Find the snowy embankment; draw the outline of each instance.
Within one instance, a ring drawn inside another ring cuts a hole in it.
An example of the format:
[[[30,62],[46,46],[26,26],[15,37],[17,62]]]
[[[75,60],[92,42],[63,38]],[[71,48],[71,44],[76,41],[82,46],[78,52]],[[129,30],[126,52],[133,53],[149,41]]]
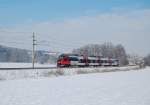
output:
[[[127,66],[125,67],[96,67],[80,68],[66,68],[50,69],[38,69],[22,70],[0,70],[0,80],[4,80],[17,79],[29,78],[46,77],[53,77],[65,75],[69,75],[84,74],[91,73],[106,72],[123,71],[134,70],[140,68],[137,66]],[[13,65],[14,69],[16,67],[30,67],[29,64],[19,63],[7,63],[2,66],[0,66],[1,68],[4,67],[12,67]],[[43,65],[35,64],[39,67],[53,67],[56,65]],[[2,65],[1,63],[0,65]]]
[[[82,75],[70,76],[63,76],[56,78],[44,78],[28,79],[16,80],[0,81],[0,105],[150,105],[150,67],[140,70],[131,71],[125,72],[119,72],[99,73]]]

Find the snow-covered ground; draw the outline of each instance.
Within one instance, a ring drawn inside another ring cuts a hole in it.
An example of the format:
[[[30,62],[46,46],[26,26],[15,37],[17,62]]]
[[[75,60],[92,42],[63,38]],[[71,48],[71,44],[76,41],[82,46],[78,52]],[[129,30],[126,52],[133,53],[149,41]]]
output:
[[[95,73],[102,72],[123,71],[136,69],[139,67],[137,66],[127,66],[125,67],[100,67],[94,68],[96,67],[80,68],[61,68],[45,69],[33,69],[21,70],[15,69],[17,70],[0,70],[0,80],[7,80],[16,79],[29,78],[46,77],[53,77],[65,75],[71,75],[80,74]],[[24,67],[31,67],[32,64],[30,63],[0,63],[0,68],[13,67],[13,68]],[[41,65],[43,64],[36,64],[36,67],[56,67],[56,65],[45,64]]]
[[[52,70],[35,70],[37,69],[31,70],[17,70],[19,69],[13,70],[3,70],[1,69],[0,72],[0,80],[16,79],[25,78],[34,78],[36,75],[36,78],[38,73],[38,76],[43,76],[48,75],[45,73],[47,73]],[[0,66],[0,68],[22,68],[27,67],[32,67],[32,63],[13,63],[15,62],[7,63],[9,62],[3,63],[1,61]],[[35,67],[56,67],[56,64],[41,64],[35,63]]]
[[[28,67],[32,67],[32,63],[16,63],[12,62],[8,63],[9,62],[4,63],[6,62],[2,63],[2,61],[0,64],[0,68],[15,68]],[[41,64],[35,63],[35,67],[56,67],[56,64]]]
[[[0,105],[150,105],[150,67],[141,70],[133,71],[133,70],[125,72],[115,72],[103,73],[87,74],[83,75],[67,76],[63,76],[55,78],[46,78],[46,77],[31,79],[14,80],[0,81]]]

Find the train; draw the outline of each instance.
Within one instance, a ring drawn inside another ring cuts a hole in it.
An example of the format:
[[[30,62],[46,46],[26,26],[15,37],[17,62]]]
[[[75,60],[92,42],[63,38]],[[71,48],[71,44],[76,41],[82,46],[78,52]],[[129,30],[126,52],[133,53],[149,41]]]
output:
[[[83,67],[94,66],[92,67],[101,66],[119,66],[119,60],[114,58],[107,57],[93,56],[89,56],[74,54],[62,54],[58,57],[57,62],[57,67]]]

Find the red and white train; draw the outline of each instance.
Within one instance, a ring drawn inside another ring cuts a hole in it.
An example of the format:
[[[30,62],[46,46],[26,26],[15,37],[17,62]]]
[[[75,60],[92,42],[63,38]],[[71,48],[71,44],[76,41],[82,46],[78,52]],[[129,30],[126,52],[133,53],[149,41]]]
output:
[[[119,66],[119,60],[112,58],[104,58],[96,56],[87,56],[72,54],[61,54],[58,58],[57,63],[57,67],[71,67],[76,66],[80,67],[93,66]]]

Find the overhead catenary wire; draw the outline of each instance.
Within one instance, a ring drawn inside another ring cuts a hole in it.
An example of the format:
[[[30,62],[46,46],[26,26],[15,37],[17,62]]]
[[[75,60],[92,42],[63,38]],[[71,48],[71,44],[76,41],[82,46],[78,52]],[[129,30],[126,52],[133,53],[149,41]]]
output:
[[[47,39],[51,41],[66,42],[69,42],[70,40],[66,40],[68,39],[64,40],[65,38],[64,36],[63,40],[61,37],[61,39],[56,35],[42,34],[43,33],[39,34],[41,33],[35,33],[40,36],[40,35],[49,36],[50,36],[50,39]],[[82,40],[82,42],[78,40],[79,41],[75,41],[71,40],[71,45],[72,44],[77,45],[83,42]]]
[[[15,41],[17,42],[11,41],[0,41],[0,43],[4,43],[4,44],[8,43],[13,44],[26,44],[30,45],[30,43],[23,42],[19,42]]]
[[[7,33],[16,33],[21,34],[19,33],[30,34],[34,32],[30,32],[20,31],[10,31],[4,30],[0,30],[0,32]]]
[[[30,32],[20,31],[12,31],[0,30],[0,32],[9,33],[15,33],[16,36],[16,32],[18,34],[25,34],[28,35],[26,34],[30,35],[31,38],[31,34],[34,32]],[[60,42],[65,42],[67,40],[61,39],[57,38],[59,37],[53,37],[56,35],[51,35],[49,40],[51,41],[58,40]],[[48,34],[38,33],[36,33],[36,35],[37,37],[41,35],[45,35],[48,36]],[[76,42],[78,41],[74,42],[72,41],[71,40],[72,44],[76,45],[80,43],[82,42]]]
[[[55,47],[55,49],[65,49],[63,48],[68,49],[74,50],[72,49],[80,47],[82,42],[79,42],[75,41],[75,42],[68,40],[57,38],[54,36],[50,36],[49,40],[48,38],[47,40],[45,36],[45,38],[38,38],[39,36],[41,37],[42,35],[47,36],[48,36],[48,35],[40,33],[36,33],[37,43],[36,41],[37,45],[38,46],[42,46],[49,47],[49,49],[51,49]],[[29,39],[31,39],[31,32],[23,32],[19,31],[21,32],[17,31],[19,32],[15,31],[1,31],[0,29],[0,32],[11,33],[16,33],[20,35],[21,33],[21,35],[24,34],[28,36],[26,39],[22,39],[24,40],[20,42],[18,41],[1,41],[1,43],[7,44],[9,43],[16,44],[16,45],[19,44],[23,45],[21,44],[29,45],[31,44]],[[29,41],[26,41],[27,40]]]
[[[73,49],[73,47],[69,46],[57,45],[58,44],[53,45],[55,44],[52,45],[50,44],[37,44],[37,46],[46,46],[50,48],[52,47],[55,48],[53,47],[62,48]]]
[[[37,42],[40,46],[40,44],[46,45],[50,44],[48,45],[52,45],[65,46],[63,47],[68,46],[73,47],[77,47],[81,44],[75,45],[77,44],[71,44],[70,42],[66,43],[68,42],[62,42],[54,40],[49,40],[51,41],[46,41],[41,43]]]
[[[41,35],[44,36],[42,35],[49,36],[50,36],[50,39],[48,39],[50,42],[52,41],[56,42],[54,41],[58,41],[55,43],[59,43],[70,42],[68,41],[63,39],[59,39],[56,35],[56,38],[55,35],[51,35],[51,36],[47,34],[39,33],[36,32],[37,40],[39,35],[40,37]],[[30,32],[18,31],[10,31],[0,30],[0,32],[8,33],[16,33],[14,34],[15,36],[17,32],[18,34],[22,34],[29,35],[30,39],[31,38],[31,34],[34,32]],[[68,44],[74,45],[78,45],[83,42],[75,41],[74,43],[71,39],[71,43]],[[47,40],[45,41],[49,42]],[[11,35],[12,34],[10,34],[10,35]],[[44,39],[45,39],[45,38],[44,37]]]

